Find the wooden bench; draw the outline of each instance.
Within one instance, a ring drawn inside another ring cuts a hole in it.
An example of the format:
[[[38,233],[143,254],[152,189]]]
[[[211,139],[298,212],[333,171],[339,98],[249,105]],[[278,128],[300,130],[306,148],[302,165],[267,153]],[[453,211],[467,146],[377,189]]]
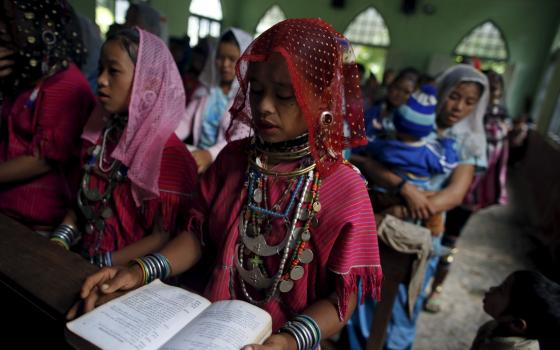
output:
[[[96,271],[97,267],[90,264],[83,258],[75,253],[69,252],[33,232],[28,228],[9,218],[0,214],[0,297],[3,314],[6,318],[8,328],[1,333],[7,336],[13,335],[19,347],[28,340],[31,344],[38,341],[37,336],[41,344],[48,345],[55,345],[59,348],[64,347],[63,332],[66,313],[76,300],[83,281],[90,274]],[[23,339],[18,333],[22,331],[34,336]]]

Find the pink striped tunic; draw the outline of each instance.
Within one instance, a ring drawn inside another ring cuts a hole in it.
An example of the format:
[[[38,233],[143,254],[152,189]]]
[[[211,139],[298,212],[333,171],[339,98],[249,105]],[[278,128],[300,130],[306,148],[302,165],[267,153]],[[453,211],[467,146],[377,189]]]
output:
[[[296,281],[292,290],[287,293],[281,293],[262,307],[272,315],[274,329],[278,328],[293,316],[302,312],[316,301],[336,292],[340,319],[345,314],[350,294],[357,291],[358,276],[363,280],[362,300],[366,294],[379,298],[382,275],[378,249],[375,220],[364,182],[360,175],[349,166],[341,165],[323,181],[319,190],[319,198],[322,208],[318,214],[319,226],[311,229],[310,249],[314,252],[313,262],[304,265],[305,271],[304,277]],[[235,247],[239,239],[238,221],[246,201],[246,192],[244,185],[248,161],[248,138],[229,144],[220,154],[216,161],[200,181],[199,192],[189,213],[187,229],[199,236],[204,246],[206,259],[209,255],[213,260],[211,276],[204,294],[212,301],[230,299],[245,299],[233,261]],[[269,205],[276,202],[287,187],[286,180],[270,177],[268,184]],[[281,220],[274,220],[272,232],[267,237],[268,244],[275,245],[282,241],[286,232]],[[263,257],[265,267],[270,275],[275,275],[280,262],[280,255]],[[261,300],[265,295],[248,287],[250,295]],[[288,171],[294,164],[279,164],[274,170]]]

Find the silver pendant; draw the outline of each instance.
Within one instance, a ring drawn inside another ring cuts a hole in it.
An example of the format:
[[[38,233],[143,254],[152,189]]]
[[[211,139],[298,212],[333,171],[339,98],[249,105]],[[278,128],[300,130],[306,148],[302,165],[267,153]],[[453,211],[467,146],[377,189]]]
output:
[[[247,248],[254,253],[261,256],[271,256],[277,254],[285,248],[290,237],[290,235],[286,234],[282,242],[277,245],[273,246],[268,245],[264,236],[259,234],[251,238],[247,233],[244,228],[245,226],[244,219],[240,217],[239,224],[239,231],[242,241],[246,248]]]
[[[309,216],[309,214],[308,210],[304,209],[301,212],[300,217],[299,215],[299,220],[305,221],[308,220]]]
[[[86,225],[86,233],[91,234],[93,233],[95,229],[94,225],[90,223]]]
[[[282,293],[286,293],[290,291],[293,288],[294,282],[290,279],[286,280],[284,280],[279,283],[279,289]]]
[[[290,278],[295,281],[300,279],[304,276],[304,272],[305,272],[303,267],[298,265],[293,268],[292,269],[290,272]]]
[[[319,221],[315,215],[311,220],[311,225],[316,228],[317,226],[318,228],[319,222]]]
[[[237,246],[235,255],[234,260],[235,265],[238,272],[243,281],[247,283],[255,288],[260,289],[265,289],[271,287],[275,279],[265,276],[259,268],[255,268],[251,270],[246,270],[241,264],[239,260],[238,254],[239,246]]]
[[[97,189],[97,188],[92,189],[88,189],[84,188],[83,193],[86,198],[90,201],[98,201],[102,199],[102,197]]]
[[[78,200],[78,205],[84,216],[88,221],[94,219],[94,214],[92,210],[89,206],[83,206],[80,200]]]
[[[313,260],[314,256],[313,251],[309,249],[305,249],[299,254],[298,258],[301,262],[305,264],[309,263]]]
[[[258,188],[254,190],[253,195],[253,200],[257,203],[261,203],[263,199],[263,191],[259,188]]]
[[[101,214],[101,215],[104,219],[108,219],[112,217],[113,216],[113,212],[111,208],[107,207],[105,208],[104,208]]]
[[[312,208],[313,206],[313,210],[317,213],[321,210],[321,203],[317,201],[315,203],[314,201]]]
[[[311,235],[309,231],[310,230],[307,230],[302,233],[301,237],[303,241],[309,241],[311,237]]]

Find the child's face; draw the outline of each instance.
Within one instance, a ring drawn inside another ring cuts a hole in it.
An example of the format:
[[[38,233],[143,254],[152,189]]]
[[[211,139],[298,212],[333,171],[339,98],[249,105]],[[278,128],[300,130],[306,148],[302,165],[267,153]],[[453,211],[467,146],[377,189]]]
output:
[[[414,87],[414,82],[408,79],[401,79],[397,81],[388,88],[387,97],[388,101],[395,107],[399,107],[407,102],[408,99],[414,91],[415,85]]]
[[[98,84],[97,93],[99,101],[107,112],[112,113],[127,113],[134,75],[135,65],[126,51],[118,40],[112,40],[104,44],[101,56],[97,81]]]
[[[511,288],[513,281],[513,277],[509,276],[501,285],[490,288],[488,292],[486,292],[483,301],[483,308],[485,312],[497,320],[502,316],[508,307],[510,302],[510,298]]]
[[[451,92],[444,103],[442,111],[438,116],[438,125],[444,127],[451,127],[466,117],[473,112],[477,105],[481,96],[481,90],[478,84],[469,82],[467,83],[462,83],[456,86]]]
[[[296,99],[287,65],[283,57],[277,53],[273,53],[267,61],[251,63],[249,68],[248,75],[250,87],[250,103],[256,132],[264,141],[273,143],[294,139],[307,131],[307,124]]]
[[[235,44],[228,42],[223,42],[219,44],[216,56],[216,63],[220,76],[222,83],[231,83],[235,78],[235,65],[240,56],[240,50]]]

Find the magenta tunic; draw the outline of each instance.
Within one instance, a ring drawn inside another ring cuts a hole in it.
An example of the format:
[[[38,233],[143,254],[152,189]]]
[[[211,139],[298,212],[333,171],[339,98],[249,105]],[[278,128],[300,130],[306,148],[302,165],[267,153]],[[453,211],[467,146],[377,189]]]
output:
[[[72,64],[65,70],[61,71],[41,82],[37,85],[38,93],[35,99],[32,98],[33,90],[24,91],[13,100],[5,100],[2,109],[2,121],[0,139],[0,163],[22,156],[37,155],[47,160],[53,169],[44,174],[21,182],[0,185],[0,212],[5,214],[33,228],[40,229],[49,229],[59,224],[75,201],[80,173],[80,159],[81,141],[80,136],[85,123],[94,105],[95,101],[87,81],[77,67]]]
[[[314,302],[335,292],[338,297],[339,317],[346,313],[349,295],[357,290],[358,277],[362,279],[364,287],[363,293],[378,298],[382,276],[379,258],[375,221],[364,180],[351,166],[342,164],[323,180],[319,190],[319,198],[322,208],[318,214],[319,226],[311,229],[310,247],[314,254],[313,262],[304,265],[305,271],[304,277],[296,281],[292,290],[287,293],[281,293],[262,307],[272,315],[273,328],[277,329],[293,316],[300,313]],[[244,299],[235,267],[233,263],[235,246],[239,237],[238,223],[240,214],[246,201],[246,191],[244,184],[248,160],[248,139],[229,143],[201,180],[198,195],[191,210],[187,229],[198,235],[205,247],[205,254],[210,254],[214,259],[210,281],[204,293],[212,301],[227,299]],[[286,180],[278,178],[269,181],[268,190],[270,203],[275,203],[286,188]],[[268,244],[274,245],[283,240],[286,232],[279,220],[274,220],[272,232],[267,237]],[[262,257],[269,275],[275,274],[280,261],[280,255]],[[262,299],[262,295],[247,285],[253,297]],[[288,171],[290,165],[282,164],[274,170]]]

